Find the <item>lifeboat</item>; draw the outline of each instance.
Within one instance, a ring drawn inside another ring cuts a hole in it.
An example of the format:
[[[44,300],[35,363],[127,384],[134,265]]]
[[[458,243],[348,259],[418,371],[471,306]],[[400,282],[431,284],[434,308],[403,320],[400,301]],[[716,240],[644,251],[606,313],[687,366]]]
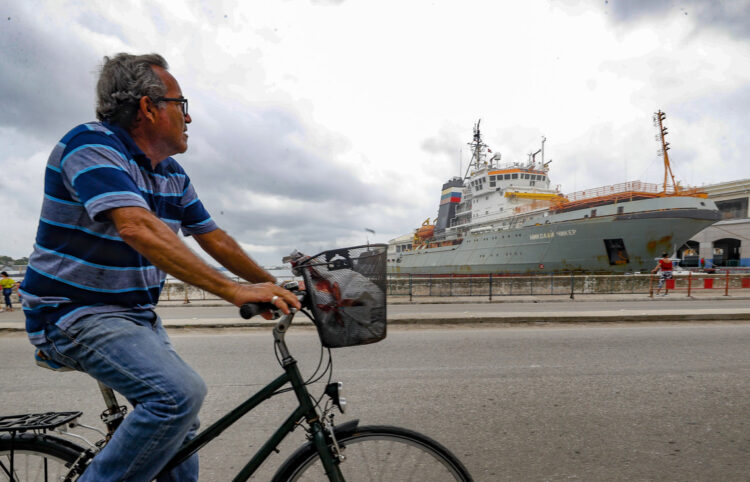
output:
[[[421,227],[416,230],[415,236],[418,240],[423,241],[433,237],[435,229],[435,224],[429,224],[429,218],[423,222]]]

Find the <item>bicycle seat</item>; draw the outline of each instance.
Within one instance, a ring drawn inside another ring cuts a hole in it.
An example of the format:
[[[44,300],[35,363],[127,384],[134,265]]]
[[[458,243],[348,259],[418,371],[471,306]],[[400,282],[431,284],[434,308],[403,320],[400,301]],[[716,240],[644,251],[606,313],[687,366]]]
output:
[[[42,351],[36,348],[34,355],[36,365],[40,366],[40,367],[60,372],[70,371],[74,371],[72,368],[62,365],[54,361],[47,358]]]

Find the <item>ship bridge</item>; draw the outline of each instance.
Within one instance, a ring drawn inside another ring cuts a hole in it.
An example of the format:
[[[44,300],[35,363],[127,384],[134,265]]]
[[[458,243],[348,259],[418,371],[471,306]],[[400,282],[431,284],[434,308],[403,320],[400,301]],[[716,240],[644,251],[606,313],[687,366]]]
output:
[[[501,167],[493,166],[488,164],[472,172],[466,186],[467,194],[456,210],[456,217],[453,226],[467,225],[467,228],[509,218],[522,211],[551,207],[552,203],[563,199],[560,192],[551,187],[547,165],[531,162],[527,164],[514,163]]]

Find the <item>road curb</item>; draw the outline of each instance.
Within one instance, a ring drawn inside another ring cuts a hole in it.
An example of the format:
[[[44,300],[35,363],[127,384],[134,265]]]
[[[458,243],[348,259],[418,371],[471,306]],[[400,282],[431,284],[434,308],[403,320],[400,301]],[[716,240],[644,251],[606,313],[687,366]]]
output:
[[[561,323],[588,323],[611,322],[645,322],[684,321],[750,321],[750,313],[713,314],[697,313],[695,314],[619,314],[607,315],[597,314],[589,315],[585,314],[565,316],[555,315],[548,316],[540,315],[518,316],[468,316],[462,317],[400,318],[387,321],[390,324],[469,324],[473,323],[502,324],[548,323],[552,322]]]
[[[600,312],[596,313],[581,313],[569,315],[551,314],[537,314],[504,316],[500,315],[475,315],[467,314],[448,316],[433,315],[427,316],[401,316],[388,319],[388,325],[465,325],[471,324],[504,325],[513,325],[551,323],[576,323],[580,324],[593,323],[609,323],[626,322],[637,323],[660,322],[708,322],[731,321],[750,321],[750,313],[616,313],[608,314]],[[270,328],[274,326],[275,321],[246,321],[239,319],[218,322],[206,321],[197,322],[190,320],[163,320],[164,327],[169,330],[214,329]],[[22,322],[0,326],[0,334],[26,332]],[[309,319],[300,317],[293,324],[300,326],[312,326],[313,324]]]

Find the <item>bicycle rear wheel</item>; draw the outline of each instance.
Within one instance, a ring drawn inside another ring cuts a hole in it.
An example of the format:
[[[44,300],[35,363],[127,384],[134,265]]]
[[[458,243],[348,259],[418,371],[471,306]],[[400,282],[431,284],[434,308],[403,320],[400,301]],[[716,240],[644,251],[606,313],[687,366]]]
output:
[[[384,426],[367,426],[357,428],[354,432],[336,437],[345,459],[339,464],[346,482],[373,481],[460,481],[467,482],[473,480],[464,466],[449,450],[430,438],[413,431],[396,427]],[[278,471],[273,480],[301,482],[328,480],[325,474],[316,449],[312,444],[308,442],[288,458]]]
[[[66,478],[73,464],[83,453],[84,449],[66,440],[45,435],[30,434],[26,433],[13,436],[7,435],[0,436],[0,482],[42,482],[71,480]]]

